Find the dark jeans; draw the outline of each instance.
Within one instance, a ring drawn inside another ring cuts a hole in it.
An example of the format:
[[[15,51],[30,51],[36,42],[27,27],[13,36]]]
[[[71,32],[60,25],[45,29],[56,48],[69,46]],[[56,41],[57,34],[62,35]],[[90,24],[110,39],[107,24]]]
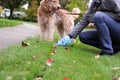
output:
[[[120,22],[117,22],[111,18],[111,17],[106,14],[102,12],[95,12],[97,13],[93,16],[93,20],[96,27],[96,30],[92,30],[81,32],[79,35],[79,37],[81,41],[82,42],[86,44],[91,45],[95,47],[100,48],[103,53],[115,53],[120,50]]]

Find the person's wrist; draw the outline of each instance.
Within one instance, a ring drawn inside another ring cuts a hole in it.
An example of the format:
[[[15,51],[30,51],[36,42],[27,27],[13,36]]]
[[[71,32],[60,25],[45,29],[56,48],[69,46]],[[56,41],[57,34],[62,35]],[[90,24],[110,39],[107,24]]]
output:
[[[70,35],[68,33],[68,35],[70,39],[75,39]]]
[[[69,38],[74,41],[75,40],[72,36],[68,34]]]

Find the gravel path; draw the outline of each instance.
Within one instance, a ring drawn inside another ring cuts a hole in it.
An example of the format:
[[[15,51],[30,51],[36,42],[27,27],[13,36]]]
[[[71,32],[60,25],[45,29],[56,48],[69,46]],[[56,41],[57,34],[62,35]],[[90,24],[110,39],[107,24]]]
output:
[[[5,28],[0,28],[0,50],[4,49],[10,46],[10,45],[18,43],[28,38],[38,36],[39,34],[39,27],[29,24],[23,23],[25,24],[14,27],[10,28],[11,27]]]

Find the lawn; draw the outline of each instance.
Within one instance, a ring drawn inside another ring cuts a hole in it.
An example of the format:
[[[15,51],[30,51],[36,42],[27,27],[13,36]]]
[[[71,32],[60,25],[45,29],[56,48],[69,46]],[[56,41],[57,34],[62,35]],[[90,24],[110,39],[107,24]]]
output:
[[[17,20],[13,20],[5,19],[0,18],[0,28],[6,27],[10,27],[22,24],[22,21]]]
[[[40,41],[39,37],[34,37],[36,38],[30,39],[32,38],[25,40],[25,42],[30,44],[30,45],[25,47],[21,46],[21,43],[12,46],[7,49],[0,51],[0,80],[6,80],[6,78],[9,78],[11,80],[118,80],[118,79],[120,76],[120,54],[117,54],[113,56],[101,56],[101,57],[97,59],[94,57],[97,52],[101,50],[98,49],[81,43],[77,40],[72,47],[71,45],[68,47],[62,47],[60,46],[55,49],[56,51],[54,55],[53,55],[52,51],[53,49],[53,45],[57,40],[56,38],[55,41],[51,42],[48,42]],[[49,58],[53,60],[53,64],[50,66],[47,65],[46,62]],[[41,77],[43,79],[37,79]]]

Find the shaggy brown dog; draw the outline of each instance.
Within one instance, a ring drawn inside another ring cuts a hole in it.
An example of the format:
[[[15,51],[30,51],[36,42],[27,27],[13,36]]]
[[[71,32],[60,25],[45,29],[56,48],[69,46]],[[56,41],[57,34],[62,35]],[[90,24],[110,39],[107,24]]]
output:
[[[73,27],[74,25],[74,20],[80,16],[78,15],[73,15],[67,14],[65,13],[69,13],[69,12],[63,9],[59,9],[60,7],[59,0],[42,0],[40,3],[40,5],[38,9],[38,15],[37,13],[38,18],[38,22],[40,25],[40,36],[42,40],[47,41],[53,41],[54,33],[54,26],[58,27],[57,28],[58,34],[59,32],[60,37],[62,37],[66,34],[68,34]],[[80,13],[80,10],[78,8],[74,8],[72,12],[76,13]]]

